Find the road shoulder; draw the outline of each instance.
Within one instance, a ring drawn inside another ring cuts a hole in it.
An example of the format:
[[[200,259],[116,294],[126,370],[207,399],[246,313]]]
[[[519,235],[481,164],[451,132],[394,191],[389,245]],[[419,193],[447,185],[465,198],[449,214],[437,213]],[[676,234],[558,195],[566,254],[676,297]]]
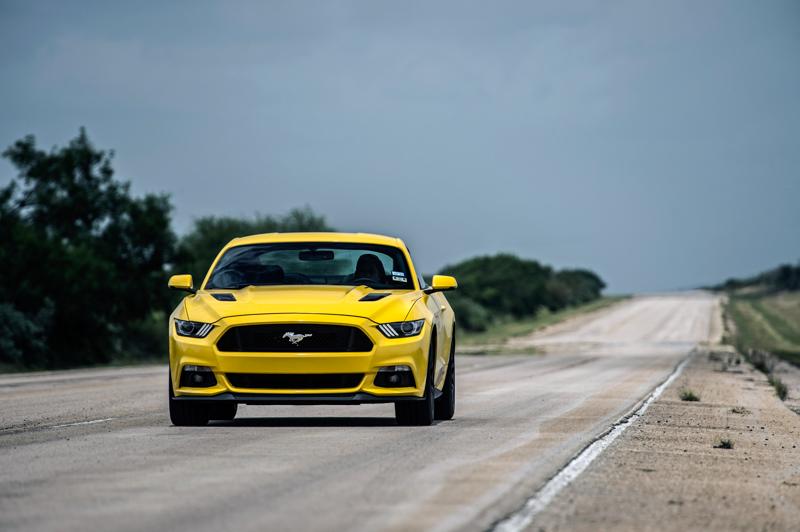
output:
[[[615,441],[577,480],[562,491],[536,518],[530,528],[535,530],[666,529],[789,530],[796,526],[796,517],[800,512],[800,418],[779,400],[764,376],[731,351],[697,351],[684,371],[642,417]],[[690,390],[699,396],[700,401],[681,401],[681,392]],[[732,441],[733,449],[718,448],[723,440]]]

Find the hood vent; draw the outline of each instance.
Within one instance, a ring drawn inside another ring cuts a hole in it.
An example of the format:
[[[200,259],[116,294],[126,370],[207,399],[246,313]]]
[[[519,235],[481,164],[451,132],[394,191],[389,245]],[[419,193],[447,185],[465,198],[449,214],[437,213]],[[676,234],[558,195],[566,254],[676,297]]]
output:
[[[213,297],[219,301],[225,301],[229,302],[236,301],[236,299],[234,295],[230,293],[213,293],[212,296]]]
[[[378,301],[379,300],[392,294],[388,293],[371,293],[362,297],[359,301],[364,302]]]

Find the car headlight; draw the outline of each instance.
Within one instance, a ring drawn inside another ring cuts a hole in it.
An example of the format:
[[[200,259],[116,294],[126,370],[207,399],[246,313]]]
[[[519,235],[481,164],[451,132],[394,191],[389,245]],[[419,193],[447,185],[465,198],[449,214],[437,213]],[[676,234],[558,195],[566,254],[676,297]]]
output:
[[[214,327],[212,324],[185,320],[175,319],[176,331],[178,335],[183,336],[197,338],[205,338]]]
[[[388,323],[379,325],[378,328],[386,338],[410,337],[419,335],[423,327],[425,320],[421,319],[419,320]]]

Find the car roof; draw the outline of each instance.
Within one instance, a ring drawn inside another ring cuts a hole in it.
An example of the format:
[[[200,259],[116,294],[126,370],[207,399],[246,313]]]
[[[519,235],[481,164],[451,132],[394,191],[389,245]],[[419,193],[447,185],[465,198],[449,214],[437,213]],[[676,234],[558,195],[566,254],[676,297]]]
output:
[[[226,247],[255,244],[309,242],[355,243],[406,247],[401,239],[382,235],[363,233],[319,232],[288,232],[286,233],[269,233],[246,236],[233,239]]]

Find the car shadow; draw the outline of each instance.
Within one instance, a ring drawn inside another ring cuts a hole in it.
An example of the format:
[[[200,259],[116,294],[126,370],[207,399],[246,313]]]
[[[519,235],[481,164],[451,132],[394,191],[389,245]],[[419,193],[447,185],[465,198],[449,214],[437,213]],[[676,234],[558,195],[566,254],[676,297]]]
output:
[[[398,426],[394,418],[390,417],[253,417],[235,419],[231,421],[211,421],[209,427],[225,427],[369,427]]]

